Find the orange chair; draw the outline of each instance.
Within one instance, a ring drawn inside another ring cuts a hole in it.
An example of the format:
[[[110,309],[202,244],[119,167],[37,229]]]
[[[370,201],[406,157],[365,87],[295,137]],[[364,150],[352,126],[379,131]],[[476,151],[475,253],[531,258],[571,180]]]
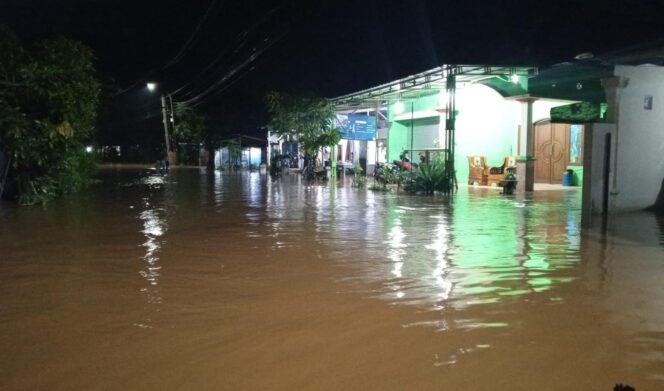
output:
[[[491,185],[495,183],[497,186],[503,180],[509,169],[516,169],[516,157],[512,156],[506,156],[503,160],[502,165],[497,167],[490,167],[488,171],[487,185]]]
[[[468,184],[472,186],[475,182],[480,185],[486,185],[487,183],[489,168],[486,163],[486,160],[484,156],[478,156],[468,156],[469,169],[469,173]]]

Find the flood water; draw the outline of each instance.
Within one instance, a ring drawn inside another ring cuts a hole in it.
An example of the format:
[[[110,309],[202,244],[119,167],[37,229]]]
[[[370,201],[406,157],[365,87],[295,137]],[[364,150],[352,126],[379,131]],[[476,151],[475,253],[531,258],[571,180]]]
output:
[[[496,190],[462,188],[450,200],[353,189],[348,180],[335,187],[304,184],[293,174],[275,182],[256,173],[206,175],[197,169],[174,169],[164,178],[145,168],[106,168],[99,171],[100,182],[83,194],[38,207],[0,206],[0,390],[78,390],[101,389],[136,390],[296,390],[300,389],[423,390],[612,390],[615,383],[627,383],[641,390],[664,390],[664,221],[644,212],[621,216],[611,220],[607,232],[580,230],[580,190],[542,191],[525,198],[501,196]]]

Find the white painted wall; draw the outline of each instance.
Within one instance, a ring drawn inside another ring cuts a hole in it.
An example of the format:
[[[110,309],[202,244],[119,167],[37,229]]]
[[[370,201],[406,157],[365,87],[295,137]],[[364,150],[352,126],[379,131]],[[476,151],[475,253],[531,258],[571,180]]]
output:
[[[648,66],[616,66],[615,75],[628,79],[626,87],[621,90],[619,101],[617,139],[617,157],[615,168],[614,186],[611,207],[616,211],[625,211],[642,209],[652,205],[655,201],[664,177],[664,67],[646,65]],[[652,110],[644,109],[645,96],[652,96]]]
[[[457,171],[457,180],[461,183],[466,182],[468,175],[467,155],[482,155],[486,157],[489,165],[500,165],[505,156],[516,154],[518,127],[521,121],[521,103],[514,101],[506,100],[497,92],[489,87],[478,84],[459,89],[456,94],[456,107],[459,112],[456,122],[455,138],[456,142],[455,159],[455,167]]]
[[[569,104],[574,103],[574,101],[552,100],[545,100],[539,99],[533,103],[533,123],[543,119],[550,119],[550,112],[551,108]]]

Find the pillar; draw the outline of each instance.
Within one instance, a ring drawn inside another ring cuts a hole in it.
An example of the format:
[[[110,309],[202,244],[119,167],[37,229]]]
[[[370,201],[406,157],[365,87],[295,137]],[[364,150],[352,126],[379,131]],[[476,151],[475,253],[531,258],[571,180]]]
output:
[[[531,97],[526,97],[517,99],[522,105],[521,125],[522,133],[520,149],[523,154],[517,158],[517,192],[529,192],[534,190],[535,163],[533,115],[533,103],[538,99]]]
[[[614,156],[612,164],[612,187],[611,192],[613,197],[617,194],[618,178],[618,153],[620,138],[619,113],[620,97],[622,90],[628,85],[628,79],[617,76],[601,79],[601,84],[604,89],[607,103],[607,109],[605,122],[615,124],[615,136],[613,141],[614,147]]]

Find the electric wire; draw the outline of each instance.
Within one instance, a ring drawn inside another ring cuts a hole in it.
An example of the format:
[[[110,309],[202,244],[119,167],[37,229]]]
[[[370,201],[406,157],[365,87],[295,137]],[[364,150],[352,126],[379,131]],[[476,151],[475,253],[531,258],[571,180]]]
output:
[[[218,0],[212,0],[209,5],[206,11],[187,40],[173,59],[170,60],[162,69],[166,69],[171,67],[180,61],[185,54],[190,48],[198,35],[203,25],[207,19],[211,11],[215,6],[218,2]]]
[[[233,78],[236,74],[258,59],[262,54],[280,40],[283,35],[276,40],[271,40],[268,44],[253,53],[233,68],[229,70],[216,82],[195,97],[182,101],[183,104],[190,104],[200,100],[214,92],[214,90],[221,86],[226,82]],[[249,73],[255,68],[251,67],[248,71]],[[246,77],[246,74],[242,75]]]
[[[172,66],[179,62],[190,47],[211,11],[218,2],[218,0],[212,0],[203,16],[199,21],[193,31],[178,52],[174,58],[170,60],[167,64],[161,67],[151,69],[133,83],[127,87],[122,89],[111,95],[113,97],[119,96],[132,90],[139,85],[144,83],[149,77],[159,70],[163,70]]]
[[[190,89],[189,91],[182,94],[184,98],[189,98],[196,92],[196,82],[204,83],[213,79],[218,79],[218,76],[213,76],[221,71],[227,71],[225,69],[247,44],[249,35],[256,29],[265,23],[269,17],[282,8],[284,5],[278,5],[269,10],[250,26],[246,28],[236,36],[235,41],[238,42],[235,46],[229,45],[194,77],[189,81],[185,83],[174,91],[172,95],[180,92],[185,89]],[[226,59],[213,72],[208,72],[218,64],[222,59]],[[263,39],[263,42],[267,42],[270,38],[268,37]],[[232,52],[229,56],[228,54],[232,49]]]

